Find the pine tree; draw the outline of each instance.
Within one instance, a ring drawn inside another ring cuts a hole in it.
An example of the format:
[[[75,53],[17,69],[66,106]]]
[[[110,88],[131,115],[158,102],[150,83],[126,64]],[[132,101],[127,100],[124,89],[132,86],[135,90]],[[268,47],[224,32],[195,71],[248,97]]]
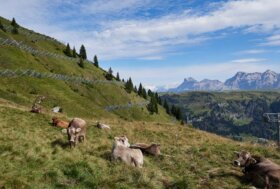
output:
[[[164,105],[162,103],[162,100],[159,96],[158,98],[158,102],[160,105]]]
[[[175,118],[176,114],[176,107],[173,105],[172,105],[171,109],[171,113]]]
[[[72,53],[72,57],[75,58],[77,57],[77,53],[75,47],[73,47]]]
[[[148,92],[148,96],[152,97],[153,95],[153,93],[149,88]]]
[[[80,57],[78,64],[81,68],[84,68],[84,63],[83,58]]]
[[[146,99],[147,99],[147,93],[145,88],[143,87],[142,93],[142,97]]]
[[[157,92],[155,93],[154,94],[155,98],[158,104],[159,102],[159,97]]]
[[[141,83],[140,82],[139,87],[137,92],[139,96],[143,96],[143,88]]]
[[[147,106],[148,111],[152,114],[154,113],[158,113],[158,108],[157,103],[155,97],[151,97],[150,102]]]
[[[87,59],[86,49],[85,49],[84,45],[81,45],[80,50],[80,57],[84,58],[82,59]]]
[[[118,71],[116,75],[116,80],[119,81],[120,81],[120,77]]]
[[[137,93],[138,92],[137,87],[135,84],[134,88],[134,92]]]
[[[98,69],[99,65],[99,64],[97,56],[95,54],[94,59],[94,64]]]
[[[182,120],[182,115],[181,110],[178,106],[176,109],[176,115],[175,116],[177,120]]]
[[[0,29],[5,32],[6,32],[6,30],[4,26],[1,21],[0,19]]]
[[[16,21],[15,18],[13,18],[11,24],[13,27],[18,28],[19,26]]]
[[[64,49],[64,54],[67,56],[71,57],[72,56],[71,49],[69,44],[68,42],[65,50]]]
[[[128,93],[131,93],[133,90],[133,83],[131,78],[129,78],[125,85],[125,88]]]
[[[106,75],[105,76],[107,80],[112,80],[114,76],[113,75],[113,71],[111,67],[110,67]]]
[[[170,114],[170,111],[169,106],[166,100],[165,99],[163,107],[165,108],[167,114]]]
[[[13,28],[11,32],[13,33],[11,34],[18,34],[19,32],[18,33],[18,28],[14,26],[13,27]]]

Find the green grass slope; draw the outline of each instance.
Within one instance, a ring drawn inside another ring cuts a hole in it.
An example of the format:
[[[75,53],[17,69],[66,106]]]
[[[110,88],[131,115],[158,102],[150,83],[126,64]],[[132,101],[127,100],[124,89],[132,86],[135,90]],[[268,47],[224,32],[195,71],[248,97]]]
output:
[[[149,120],[153,121],[158,120],[170,120],[169,116],[160,107],[160,115],[150,115],[145,107],[135,107],[127,109],[121,109],[110,112],[105,110],[105,106],[116,105],[122,105],[130,103],[141,103],[146,100],[134,93],[128,94],[125,90],[123,84],[109,83],[95,83],[91,84],[68,82],[60,80],[41,78],[33,78],[27,77],[0,77],[0,98],[15,102],[21,105],[30,106],[39,94],[47,97],[43,104],[45,111],[49,111],[53,106],[61,106],[66,114],[71,117],[113,117],[120,117],[129,120]],[[19,69],[24,70],[34,70],[41,73],[52,73],[85,78],[89,80],[97,80],[106,81],[104,76],[106,72],[90,63],[86,62],[84,68],[79,67],[76,60],[70,60],[41,55],[37,55],[13,46],[5,45],[1,45],[0,52],[0,69],[3,70],[7,69],[11,70],[15,70]],[[0,30],[0,38],[7,39],[12,39],[16,41],[40,51],[53,53],[67,57],[62,53],[66,46],[57,41],[48,37],[38,34],[21,27],[18,34],[12,34],[9,30],[6,32]],[[0,18],[1,21],[5,27],[10,26],[10,21]]]
[[[217,189],[246,188],[250,186],[242,177],[241,170],[232,166],[234,158],[233,151],[244,149],[256,154],[263,155],[279,163],[279,153],[274,149],[269,147],[253,146],[249,144],[236,142],[181,125],[158,122],[149,122],[137,121],[129,122],[119,119],[103,119],[102,121],[112,126],[111,131],[100,130],[94,127],[94,119],[86,119],[88,125],[87,140],[83,143],[79,143],[75,149],[70,149],[67,144],[67,136],[58,129],[50,125],[52,114],[33,114],[28,111],[28,107],[21,106],[1,101],[0,112],[0,126],[1,130],[0,141],[0,155],[1,159],[0,170],[0,188],[118,188],[147,188],[151,189],[162,188],[201,188],[205,189],[210,188]],[[110,162],[110,153],[114,136],[126,135],[131,143],[142,142],[150,143],[156,142],[161,144],[161,152],[167,156],[154,157],[144,156],[144,167],[140,169],[130,167],[120,162]]]

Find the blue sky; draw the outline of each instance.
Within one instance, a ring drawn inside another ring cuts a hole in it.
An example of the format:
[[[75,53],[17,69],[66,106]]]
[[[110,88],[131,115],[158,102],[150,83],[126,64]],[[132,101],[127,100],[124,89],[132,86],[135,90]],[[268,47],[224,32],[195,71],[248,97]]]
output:
[[[279,60],[280,56],[280,0],[237,0],[233,1],[227,0],[70,0],[66,1],[58,0],[10,0],[1,2],[0,15],[10,19],[14,16],[19,24],[37,31],[54,37],[65,43],[69,42],[71,46],[79,48],[81,44],[85,44],[90,60],[97,53],[101,66],[106,69],[112,67],[115,72],[120,72],[121,77],[128,78],[130,75],[135,83],[141,82],[146,86],[152,88],[159,86],[174,87],[188,77],[193,77],[199,80],[206,78],[224,80],[234,75],[237,71],[254,72],[262,72],[268,69],[280,72]]]

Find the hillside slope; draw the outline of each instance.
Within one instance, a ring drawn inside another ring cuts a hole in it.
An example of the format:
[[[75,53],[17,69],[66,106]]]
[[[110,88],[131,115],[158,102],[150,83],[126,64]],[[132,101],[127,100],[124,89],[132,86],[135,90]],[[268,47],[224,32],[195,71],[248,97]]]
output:
[[[244,134],[264,138],[275,140],[277,139],[277,131],[276,126],[265,122],[263,116],[264,113],[273,112],[280,112],[280,93],[276,91],[244,91],[242,92],[195,92],[176,94],[166,94],[162,96],[170,105],[174,104],[181,107],[185,121],[192,123],[194,127],[210,132],[211,132],[225,136],[232,135],[240,135]]]
[[[178,188],[182,189],[191,188],[210,188],[214,189],[249,188],[249,183],[246,183],[242,176],[241,170],[232,166],[234,158],[233,151],[244,149],[256,154],[260,154],[279,162],[280,157],[278,152],[270,147],[253,146],[245,143],[239,143],[214,135],[184,126],[169,123],[135,121],[128,122],[117,119],[102,119],[113,128],[109,131],[100,130],[93,126],[95,120],[87,119],[88,124],[87,141],[79,145],[74,149],[70,149],[67,144],[67,135],[50,125],[51,114],[31,114],[25,107],[2,102],[0,109],[0,126],[1,130],[0,141],[0,154],[1,158],[0,171],[0,188],[7,188],[131,188]],[[160,143],[162,153],[170,156],[150,157],[145,156],[143,169],[139,169],[127,166],[123,163],[110,161],[110,154],[114,136],[126,135],[131,143],[142,142],[155,142]]]
[[[144,106],[137,106],[148,102],[134,93],[129,94],[125,91],[123,83],[114,81],[107,81],[105,77],[106,72],[101,69],[96,67],[89,61],[84,62],[86,67],[82,68],[77,64],[79,60],[65,56],[63,52],[66,46],[52,38],[39,34],[21,27],[18,34],[12,34],[9,28],[11,28],[10,21],[0,18],[1,21],[7,31],[0,30],[0,72],[6,71],[20,73],[15,77],[4,73],[0,74],[0,98],[15,102],[21,105],[31,106],[36,97],[40,95],[46,96],[46,100],[43,101],[43,106],[46,112],[55,106],[61,106],[64,112],[71,117],[113,117],[119,117],[130,120],[170,120],[169,116],[160,107],[160,113],[157,115],[151,115]],[[109,111],[105,110],[107,106],[118,105],[127,105],[129,104],[136,104],[135,106]],[[77,78],[74,81],[64,80],[64,76]],[[77,81],[77,79],[81,78],[94,82],[89,82]],[[29,76],[21,74],[29,70]],[[48,77],[48,73],[54,75],[54,77]],[[37,74],[33,73],[35,70]],[[54,74],[61,74],[57,76]]]

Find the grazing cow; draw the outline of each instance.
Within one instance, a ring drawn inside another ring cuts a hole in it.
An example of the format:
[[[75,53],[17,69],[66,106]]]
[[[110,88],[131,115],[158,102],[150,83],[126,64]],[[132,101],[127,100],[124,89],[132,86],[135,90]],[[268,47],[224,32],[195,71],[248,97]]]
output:
[[[257,156],[252,156],[249,152],[243,151],[239,152],[236,152],[238,159],[235,160],[234,163],[235,166],[244,167],[243,172],[248,180],[252,182],[254,186],[259,187],[264,187],[264,189],[275,189],[280,188],[280,166],[273,162],[265,158]]]
[[[160,144],[155,144],[153,143],[150,145],[145,144],[141,143],[136,143],[138,144],[134,144],[130,146],[130,148],[139,149],[145,154],[149,154],[155,156],[157,156],[161,154],[160,149]]]
[[[53,127],[54,126],[66,129],[67,127],[68,129],[69,122],[64,121],[60,120],[56,117],[53,117],[52,119],[53,123]]]
[[[112,150],[112,159],[115,160],[119,159],[126,163],[126,164],[141,168],[143,165],[143,155],[140,149],[133,149],[129,148],[130,144],[129,145],[127,137],[123,136],[120,137],[116,137],[113,139],[115,139]]]
[[[109,125],[102,124],[99,122],[98,121],[96,127],[100,129],[111,129]]]
[[[36,113],[41,113],[42,111],[41,102],[47,97],[43,96],[38,96],[33,103],[31,110],[31,112]]]
[[[75,146],[78,142],[79,141],[83,141],[85,140],[86,130],[86,122],[82,119],[78,118],[74,118],[69,124],[68,129],[67,127],[67,131],[70,147],[75,147]]]

